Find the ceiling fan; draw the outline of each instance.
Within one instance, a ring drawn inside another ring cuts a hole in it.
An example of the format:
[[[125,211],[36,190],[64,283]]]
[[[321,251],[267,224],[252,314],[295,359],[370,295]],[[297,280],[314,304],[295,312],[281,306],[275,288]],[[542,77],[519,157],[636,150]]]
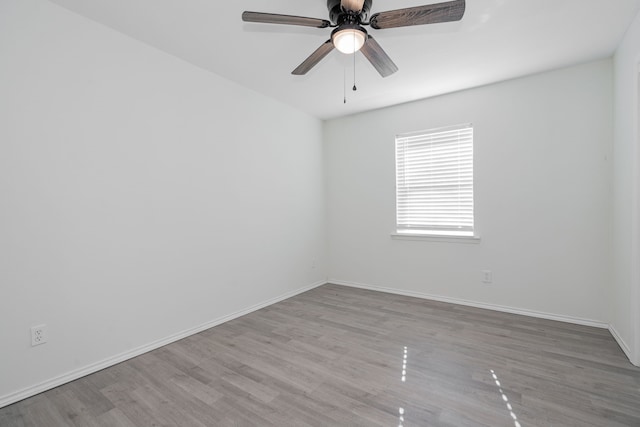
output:
[[[242,15],[243,21],[248,22],[304,26],[320,28],[334,28],[331,34],[331,38],[324,43],[293,71],[293,75],[304,75],[315,66],[335,48],[346,54],[352,54],[360,50],[376,69],[382,77],[388,77],[399,69],[378,43],[362,26],[370,26],[375,30],[409,26],[431,24],[456,21],[461,20],[465,12],[465,0],[459,0],[376,13],[369,18],[369,14],[372,4],[372,0],[328,0],[327,5],[329,12],[330,20],[278,14],[245,11]]]

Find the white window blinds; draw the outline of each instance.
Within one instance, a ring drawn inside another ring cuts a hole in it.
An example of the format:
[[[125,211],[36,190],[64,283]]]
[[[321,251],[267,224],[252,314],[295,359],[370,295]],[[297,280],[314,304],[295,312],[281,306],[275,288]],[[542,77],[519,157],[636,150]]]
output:
[[[396,136],[396,178],[397,232],[461,236],[472,236],[474,232],[473,171],[473,129],[471,124]]]

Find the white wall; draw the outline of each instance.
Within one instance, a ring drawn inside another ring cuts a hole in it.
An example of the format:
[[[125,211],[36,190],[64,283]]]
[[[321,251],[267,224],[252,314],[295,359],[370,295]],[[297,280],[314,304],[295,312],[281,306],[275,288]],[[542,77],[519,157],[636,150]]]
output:
[[[638,131],[639,91],[638,83],[640,58],[640,13],[629,29],[614,58],[615,74],[615,90],[614,191],[614,273],[611,291],[614,298],[612,324],[619,337],[625,350],[636,364],[640,366],[640,274],[638,270],[640,266],[640,156]]]
[[[251,307],[325,281],[324,184],[322,174],[322,122],[220,78],[42,0],[2,0],[0,10],[0,406],[64,379],[114,360]],[[48,325],[49,343],[31,349],[29,327],[43,323]]]
[[[388,288],[394,291],[468,301],[474,303],[536,312],[587,323],[606,324],[608,320],[611,232],[612,67],[611,60],[605,60],[327,122],[325,126],[325,167],[328,193],[329,277],[333,282]],[[395,189],[394,138],[395,134],[459,124],[473,122],[475,137],[475,201],[477,230],[482,239],[480,244],[468,244],[396,240],[389,238],[395,226]],[[493,270],[494,284],[481,284],[482,269]]]

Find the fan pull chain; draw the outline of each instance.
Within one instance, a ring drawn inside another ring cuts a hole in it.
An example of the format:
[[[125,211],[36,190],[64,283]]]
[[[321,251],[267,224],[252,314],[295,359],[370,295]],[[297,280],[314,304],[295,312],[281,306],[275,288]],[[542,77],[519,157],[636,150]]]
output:
[[[343,70],[343,88],[344,104],[348,103],[347,102],[346,93],[346,65]]]
[[[353,69],[354,77],[353,79],[354,83],[353,87],[353,91],[357,91],[356,82],[356,52],[354,52],[353,55]],[[356,40],[355,31],[353,36],[354,38],[354,47],[356,44]]]

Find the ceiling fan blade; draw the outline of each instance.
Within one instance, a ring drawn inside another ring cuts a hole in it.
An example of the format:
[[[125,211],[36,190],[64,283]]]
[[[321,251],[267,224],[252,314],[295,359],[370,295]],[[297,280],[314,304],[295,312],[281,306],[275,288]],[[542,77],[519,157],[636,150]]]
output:
[[[341,6],[343,10],[347,11],[360,12],[363,8],[364,4],[364,0],[341,0]]]
[[[371,35],[367,35],[367,39],[360,51],[367,58],[380,74],[383,77],[387,77],[398,71],[398,67],[396,65]]]
[[[377,29],[383,29],[407,26],[430,24],[457,21],[462,19],[466,7],[465,0],[456,0],[448,2],[402,9],[387,11],[374,14],[370,20],[371,27]]]
[[[242,15],[242,20],[245,22],[252,22],[261,23],[278,24],[304,26],[320,28],[325,28],[331,25],[330,21],[322,19],[311,18],[287,15],[276,14],[246,11]]]
[[[315,51],[301,64],[291,73],[294,75],[305,75],[309,71],[315,66],[334,49],[333,41],[328,40]]]

